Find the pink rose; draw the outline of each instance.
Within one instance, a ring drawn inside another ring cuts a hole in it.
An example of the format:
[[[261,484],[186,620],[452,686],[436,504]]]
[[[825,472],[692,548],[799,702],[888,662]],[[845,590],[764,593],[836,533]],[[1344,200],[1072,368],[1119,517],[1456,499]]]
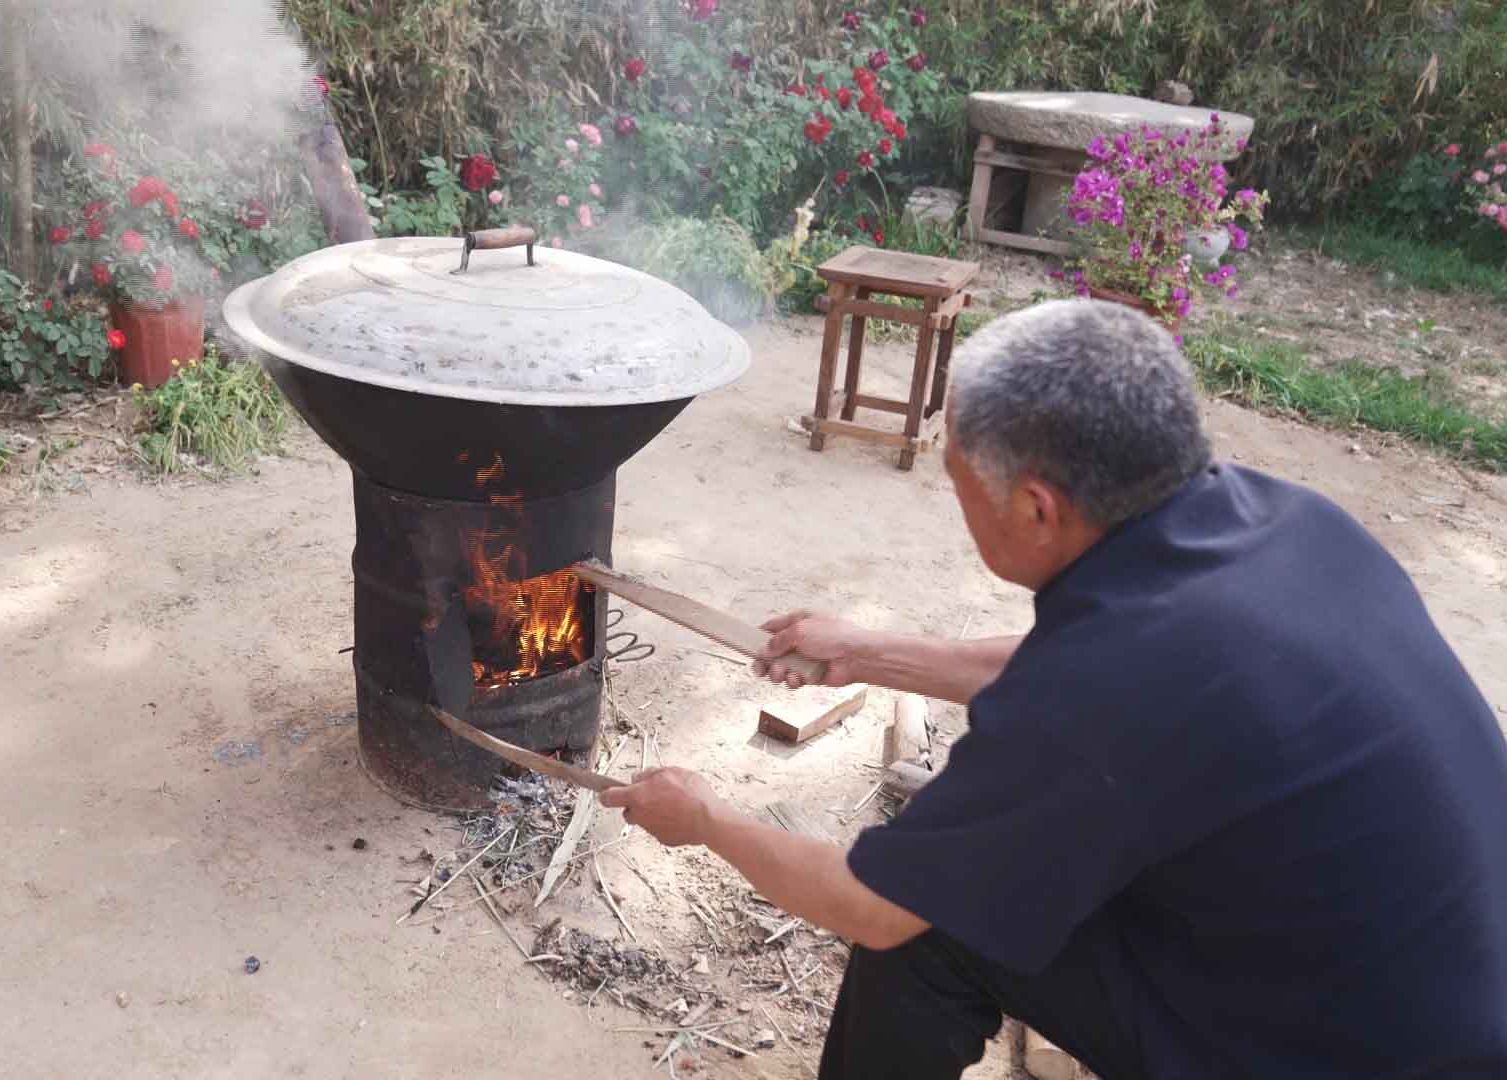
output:
[[[589,229],[593,227],[594,223],[592,212],[590,206],[586,204],[579,204],[576,209],[578,222],[583,229]]]
[[[562,208],[567,208],[571,205],[571,201],[568,195],[562,193],[556,196],[555,201],[556,205]]]
[[[601,132],[596,126],[585,123],[581,123],[578,128],[580,134],[586,139],[588,143],[594,147],[598,147],[602,145],[603,139]]]
[[[1472,179],[1477,183],[1483,184],[1489,182],[1489,175],[1483,170],[1476,170],[1472,175]]]
[[[1461,153],[1461,144],[1453,143],[1446,146],[1443,151],[1446,156],[1455,157]]]
[[[550,246],[553,248],[563,248],[563,243],[562,238],[558,236],[553,236],[550,241]]]
[[[564,144],[566,148],[570,153],[574,154],[579,152],[580,146],[579,142],[573,138],[567,138]]]
[[[1507,163],[1496,163],[1492,169],[1492,174],[1496,176],[1500,176],[1507,173]]]
[[[590,194],[595,198],[599,199],[603,198],[603,188],[597,183],[592,183],[588,189]]]
[[[489,203],[494,206],[500,205],[505,198],[501,190],[492,190],[487,197]]]

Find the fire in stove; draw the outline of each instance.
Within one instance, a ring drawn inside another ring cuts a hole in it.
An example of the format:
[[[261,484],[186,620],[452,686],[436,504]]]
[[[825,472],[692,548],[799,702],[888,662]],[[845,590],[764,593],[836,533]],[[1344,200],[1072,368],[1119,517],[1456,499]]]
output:
[[[562,671],[586,661],[593,655],[591,591],[572,570],[564,570],[531,578],[525,576],[527,559],[516,542],[516,530],[505,527],[470,531],[462,537],[473,580],[462,592],[473,644],[472,668],[476,689],[493,690]],[[508,517],[521,516],[525,505],[517,496],[498,491],[506,472],[499,457],[476,470],[476,486],[486,494],[486,501]]]

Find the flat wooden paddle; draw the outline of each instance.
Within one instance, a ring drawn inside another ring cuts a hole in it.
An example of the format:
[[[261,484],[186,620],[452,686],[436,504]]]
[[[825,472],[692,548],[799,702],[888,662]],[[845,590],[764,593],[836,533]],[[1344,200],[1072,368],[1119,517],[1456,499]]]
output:
[[[771,637],[768,633],[731,615],[684,596],[650,584],[607,567],[596,559],[575,564],[572,569],[583,579],[595,585],[753,659],[760,659]],[[798,673],[810,684],[820,684],[827,666],[823,662],[787,655],[777,661],[790,671]]]
[[[482,731],[435,706],[428,706],[435,718],[456,735],[510,762],[597,792],[620,786],[627,786],[625,782],[585,769],[570,765],[504,741]]]

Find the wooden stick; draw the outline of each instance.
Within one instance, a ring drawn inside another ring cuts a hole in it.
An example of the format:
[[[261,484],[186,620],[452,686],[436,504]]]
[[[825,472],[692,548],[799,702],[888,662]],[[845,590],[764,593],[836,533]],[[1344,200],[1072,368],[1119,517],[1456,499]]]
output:
[[[760,1009],[769,1020],[789,1051],[800,1060],[803,1067],[815,1077],[817,1072],[795,1047],[783,1030],[781,1026],[765,1005],[760,1004]]]
[[[501,915],[480,881],[473,872],[469,875],[480,898],[502,932],[517,949],[525,961],[529,961],[529,952],[506,925]]]
[[[598,882],[607,905],[611,911],[621,923],[635,944],[638,940],[637,935],[623,914],[612,896],[611,891],[606,882],[597,855],[593,853],[592,860]]]
[[[436,706],[429,706],[430,712],[453,733],[479,747],[515,764],[596,792],[619,786],[625,786],[625,782],[553,759],[504,741],[479,730]]]
[[[487,890],[487,897],[497,896],[513,888],[537,879],[546,872],[547,868],[523,875],[513,882]],[[458,901],[451,910],[435,914],[426,919],[421,919],[409,924],[413,928],[436,922],[454,912],[479,902],[480,898]],[[573,862],[589,857],[595,853],[610,849],[623,842],[628,838],[623,835],[596,846],[590,850],[575,855],[568,861]]]
[[[582,579],[751,658],[760,658],[771,635],[733,616],[691,599],[611,569],[595,559],[577,564],[572,568]],[[810,683],[819,683],[826,664],[788,655],[779,661],[788,669],[801,675]]]
[[[581,838],[585,833],[594,815],[597,803],[592,791],[584,787],[578,792],[574,812],[560,843],[553,853],[534,903],[536,910],[546,900],[563,874]],[[628,741],[625,737],[619,743],[609,759],[606,768],[610,771],[626,747]],[[604,781],[611,778],[600,776]],[[613,782],[615,786],[621,782]]]

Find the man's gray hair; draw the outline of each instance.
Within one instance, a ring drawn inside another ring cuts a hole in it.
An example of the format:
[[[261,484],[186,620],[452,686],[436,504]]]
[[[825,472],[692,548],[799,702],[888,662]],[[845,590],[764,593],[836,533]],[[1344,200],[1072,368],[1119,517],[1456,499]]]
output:
[[[1107,528],[1151,510],[1209,464],[1211,458],[1192,375],[1172,336],[1150,317],[1118,304],[1088,300],[1052,301],[1002,317],[979,331],[960,349],[954,368],[950,439],[1000,496],[1025,473],[1060,489],[1091,524]]]

